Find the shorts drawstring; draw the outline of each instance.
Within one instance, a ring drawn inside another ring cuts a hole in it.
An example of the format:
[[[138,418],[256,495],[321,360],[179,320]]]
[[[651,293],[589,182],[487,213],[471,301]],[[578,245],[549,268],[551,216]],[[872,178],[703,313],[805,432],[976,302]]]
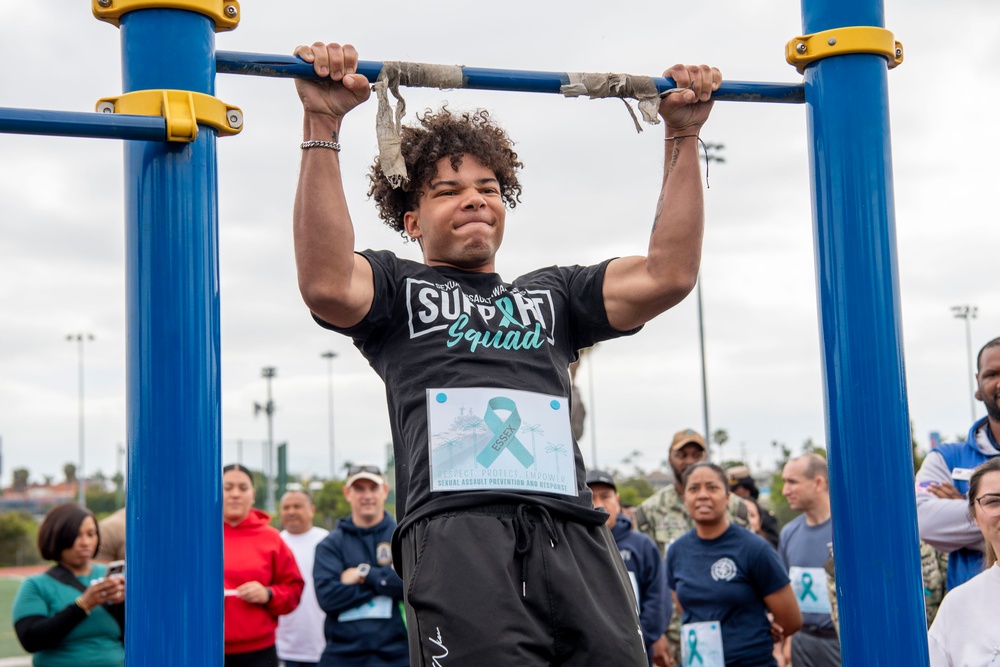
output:
[[[529,519],[529,513],[534,513],[541,517],[541,522],[547,532],[551,547],[554,549],[559,540],[553,521],[545,506],[520,504],[516,509],[513,521],[515,533],[515,559],[521,562],[522,597],[526,597],[526,579],[528,554],[531,546],[531,536],[530,529],[536,524]]]

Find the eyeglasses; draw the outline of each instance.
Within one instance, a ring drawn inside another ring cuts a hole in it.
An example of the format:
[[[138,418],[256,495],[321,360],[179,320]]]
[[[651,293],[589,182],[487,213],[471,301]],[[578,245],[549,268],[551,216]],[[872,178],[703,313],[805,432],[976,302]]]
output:
[[[986,494],[975,499],[979,505],[984,514],[991,517],[1000,516],[1000,494]]]
[[[348,476],[352,476],[361,473],[368,473],[381,476],[381,471],[377,466],[371,465],[361,465],[359,466],[351,466],[348,470]]]

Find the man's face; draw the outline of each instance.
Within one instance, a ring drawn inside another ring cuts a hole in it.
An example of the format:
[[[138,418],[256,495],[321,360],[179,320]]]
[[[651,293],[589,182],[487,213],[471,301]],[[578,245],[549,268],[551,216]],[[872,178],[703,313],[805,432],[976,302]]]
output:
[[[675,478],[678,484],[688,467],[705,459],[705,451],[702,447],[695,443],[688,443],[681,448],[670,452],[669,459]]]
[[[818,476],[814,478],[806,477],[807,460],[793,460],[786,464],[783,470],[782,477],[784,485],[782,492],[787,499],[791,509],[798,511],[808,511],[814,507],[823,490],[823,478]]]
[[[991,347],[983,351],[979,361],[979,371],[976,376],[977,386],[975,397],[983,402],[990,418],[994,421],[1000,421],[1000,347]]]
[[[306,495],[299,491],[289,491],[282,498],[280,508],[280,518],[283,526],[290,534],[301,534],[306,532],[312,527],[312,523],[315,512],[315,508]]]
[[[607,512],[608,516],[606,524],[609,528],[613,527],[621,510],[619,495],[614,488],[605,484],[595,483],[590,485],[595,509],[603,509]]]
[[[451,266],[468,270],[492,272],[494,268],[494,257],[502,242],[506,211],[494,171],[485,167],[473,156],[465,154],[457,171],[452,168],[450,157],[438,161],[436,174],[420,188],[416,209],[404,214],[404,224],[407,234],[420,241],[426,264]]]
[[[354,524],[360,527],[371,527],[383,520],[385,503],[389,487],[385,484],[378,484],[371,480],[365,479],[358,479],[350,486],[344,489],[345,497],[350,505]]]

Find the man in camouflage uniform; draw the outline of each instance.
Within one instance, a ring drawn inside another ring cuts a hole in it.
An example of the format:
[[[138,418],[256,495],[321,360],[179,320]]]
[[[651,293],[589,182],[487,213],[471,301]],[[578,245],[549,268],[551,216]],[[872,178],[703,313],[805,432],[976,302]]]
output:
[[[745,499],[753,500],[759,509],[760,521],[760,529],[759,534],[776,549],[778,548],[780,533],[780,527],[777,518],[771,509],[760,497],[760,493],[755,481],[748,467],[744,465],[729,467],[726,472],[731,493]]]
[[[948,553],[939,552],[925,542],[920,541],[920,549],[926,619],[928,628],[932,624],[945,592],[945,574],[947,570]],[[839,619],[838,606],[836,598],[836,584],[834,570],[834,561],[831,547],[831,555],[824,567],[828,575],[827,579],[828,593],[832,608],[831,617],[835,628],[839,635]]]
[[[704,438],[691,428],[676,432],[670,446],[668,460],[674,476],[674,483],[662,488],[640,504],[635,513],[635,524],[637,529],[653,538],[664,557],[670,543],[693,528],[694,524],[685,507],[682,480],[683,473],[692,465],[707,459],[707,450]],[[675,608],[665,637],[676,664],[680,664],[680,637],[681,611]],[[738,496],[731,494],[729,504],[730,522],[749,528],[747,509]]]

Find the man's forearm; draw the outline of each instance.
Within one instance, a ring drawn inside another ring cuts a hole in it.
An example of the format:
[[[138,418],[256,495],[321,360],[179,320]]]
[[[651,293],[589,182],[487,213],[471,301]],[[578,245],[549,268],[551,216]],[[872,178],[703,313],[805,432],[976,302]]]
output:
[[[698,153],[699,146],[696,130],[678,131],[677,136],[668,129],[665,142],[664,169],[661,190],[657,204],[646,259],[646,269],[657,287],[661,301],[653,306],[659,314],[684,299],[693,287],[699,271],[704,225],[704,202]]]
[[[668,132],[663,179],[646,257],[623,257],[610,262],[605,277],[604,298],[610,324],[620,331],[630,330],[645,323],[683,300],[695,285],[699,270],[704,221],[697,137],[673,137]],[[681,134],[696,134],[689,130]]]
[[[303,297],[309,307],[322,316],[330,307],[347,298],[350,292],[354,269],[354,232],[344,191],[338,151],[323,147],[303,148],[300,174],[293,214],[293,230],[299,285]],[[333,117],[306,113],[304,121],[304,140],[338,141],[342,120]]]
[[[349,275],[347,267],[352,259],[354,247],[354,233],[345,195],[338,151],[327,148],[315,147],[302,150],[300,173],[293,213],[296,258],[301,278],[304,272],[309,276],[330,273],[333,279],[337,273]],[[342,120],[316,114],[306,114],[304,118],[303,141],[320,140],[338,142]]]
[[[982,535],[977,526],[971,521],[966,500],[940,498],[925,492],[917,492],[916,503],[919,535],[921,539],[940,551],[951,552],[963,547],[981,550],[983,543]],[[943,457],[935,452],[931,452],[926,457],[916,475],[917,485],[930,483],[947,484],[952,483],[952,473]]]
[[[951,552],[961,548],[968,548],[976,550],[982,550],[984,542],[982,534],[976,525],[970,520],[966,501],[960,500],[937,498],[923,493],[917,496],[917,511],[918,527],[920,539],[926,542],[939,551]]]

